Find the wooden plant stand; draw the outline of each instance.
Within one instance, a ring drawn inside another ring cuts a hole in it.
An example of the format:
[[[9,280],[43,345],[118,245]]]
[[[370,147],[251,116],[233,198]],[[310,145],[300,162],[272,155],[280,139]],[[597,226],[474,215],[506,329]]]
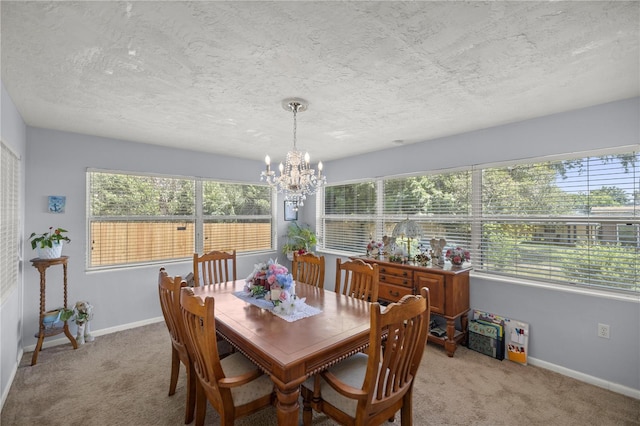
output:
[[[59,326],[50,328],[45,328],[44,322],[46,289],[46,269],[51,266],[61,264],[63,265],[63,280],[64,302],[64,308],[67,309],[67,266],[68,256],[61,256],[63,257],[52,259],[44,259],[36,258],[30,260],[33,266],[38,269],[40,276],[40,304],[39,323],[38,341],[32,357],[31,366],[36,365],[39,352],[42,348],[44,338],[64,333],[70,341],[74,349],[78,347],[77,342],[70,332],[68,326],[67,321],[63,321],[63,326]]]

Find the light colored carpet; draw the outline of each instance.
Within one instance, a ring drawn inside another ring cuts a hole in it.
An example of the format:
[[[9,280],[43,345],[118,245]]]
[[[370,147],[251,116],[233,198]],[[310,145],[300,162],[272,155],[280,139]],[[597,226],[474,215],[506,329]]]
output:
[[[170,341],[164,322],[99,337],[74,351],[69,344],[48,348],[41,352],[36,366],[30,367],[31,352],[24,355],[2,411],[0,421],[1,426],[24,425],[78,426],[109,425],[183,425],[185,374],[181,371],[176,395],[169,397]],[[414,425],[557,425],[565,426],[640,425],[640,401],[533,366],[523,366],[507,361],[498,361],[461,346],[453,358],[448,358],[441,347],[428,344],[414,389]],[[275,408],[270,408],[239,421],[236,425],[271,426],[276,424]],[[208,405],[206,425],[219,425],[217,413]],[[332,421],[315,413],[314,425],[334,425]]]

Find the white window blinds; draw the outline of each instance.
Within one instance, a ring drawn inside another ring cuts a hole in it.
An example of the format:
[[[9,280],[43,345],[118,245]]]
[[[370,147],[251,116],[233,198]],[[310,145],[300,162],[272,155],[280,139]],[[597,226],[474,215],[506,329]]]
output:
[[[213,250],[236,250],[240,252],[270,250],[272,246],[272,236],[271,192],[268,187],[263,185],[230,184],[184,177],[150,176],[98,171],[88,171],[88,216],[90,231],[89,267],[101,267],[115,265],[125,265],[190,258],[194,252],[207,252]]]
[[[640,243],[638,236],[639,212],[639,188],[638,153],[625,153],[484,169],[482,175],[481,227],[482,231],[482,262],[475,262],[476,269],[499,274],[536,278],[543,280],[638,291],[638,262]]]
[[[395,224],[409,218],[421,225],[423,233],[422,241],[412,242],[411,253],[419,249],[428,250],[430,238],[446,238],[448,248],[459,246],[470,250],[472,264],[475,271],[556,283],[640,292],[640,154],[636,152],[613,152],[595,156],[581,156],[551,161],[536,161],[499,167],[475,167],[468,170],[402,178],[391,178],[355,184],[326,186],[322,209],[318,211],[318,230],[322,248],[349,254],[365,254],[368,240],[391,235]]]
[[[17,286],[20,249],[19,245],[20,225],[19,210],[20,160],[5,144],[1,142],[0,159],[0,276],[0,305]]]

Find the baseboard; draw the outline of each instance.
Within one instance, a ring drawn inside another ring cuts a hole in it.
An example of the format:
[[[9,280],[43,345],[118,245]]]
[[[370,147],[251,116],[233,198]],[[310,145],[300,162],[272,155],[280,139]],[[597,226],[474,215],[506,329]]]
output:
[[[155,323],[160,322],[164,322],[164,317],[157,317],[141,321],[130,323],[114,327],[98,330],[92,330],[91,333],[94,337],[97,337],[121,331]],[[69,344],[69,340],[63,335],[63,337],[55,339],[45,339],[43,343],[43,349],[63,344]],[[36,344],[24,347],[24,352],[32,352],[35,350]]]
[[[1,412],[7,398],[13,382],[17,373],[18,367],[24,353],[24,349],[20,349],[18,353],[16,361],[13,367],[9,378],[7,382],[7,385],[2,394],[2,397],[0,405],[0,410]]]
[[[608,381],[573,370],[531,357],[528,357],[527,362],[531,365],[546,369],[575,379],[587,383],[627,396],[640,400],[640,389],[636,389],[632,388]]]

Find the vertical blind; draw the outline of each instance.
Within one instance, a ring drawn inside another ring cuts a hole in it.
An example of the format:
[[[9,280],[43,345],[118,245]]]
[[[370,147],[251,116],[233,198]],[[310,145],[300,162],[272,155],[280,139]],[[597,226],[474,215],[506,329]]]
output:
[[[5,144],[1,142],[0,157],[0,274],[0,304],[4,302],[10,293],[17,287],[20,250],[19,246],[20,220],[19,210],[20,160]]]

